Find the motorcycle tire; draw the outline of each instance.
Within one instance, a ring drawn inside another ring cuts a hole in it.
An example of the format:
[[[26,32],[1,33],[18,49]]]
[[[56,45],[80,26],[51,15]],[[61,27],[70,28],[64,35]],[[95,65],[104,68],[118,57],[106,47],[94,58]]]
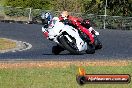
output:
[[[67,50],[72,54],[82,54],[77,50],[75,49],[77,48],[75,48],[71,45],[69,40],[64,36],[63,35],[60,39],[60,41],[65,48]]]
[[[94,54],[95,52],[95,46],[92,44],[88,44],[86,52],[88,54]]]
[[[52,53],[56,55],[59,55],[63,50],[64,52],[64,48],[60,47],[62,46],[56,45],[58,46],[53,46],[52,49]]]
[[[95,40],[94,45],[95,43],[95,47],[96,51],[97,49],[101,49],[102,48],[102,44],[98,38],[99,37],[95,36]]]

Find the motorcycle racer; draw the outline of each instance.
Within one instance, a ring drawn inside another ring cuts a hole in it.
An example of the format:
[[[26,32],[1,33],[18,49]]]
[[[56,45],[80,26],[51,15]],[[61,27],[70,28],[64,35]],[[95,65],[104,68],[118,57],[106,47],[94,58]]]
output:
[[[78,38],[75,39],[79,39],[79,37],[86,43],[87,46],[86,51],[87,54],[91,54],[95,53],[95,49],[101,49],[100,47],[98,47],[96,48],[98,41],[97,42],[96,44],[95,41],[97,40],[96,37],[97,34],[95,33],[99,33],[95,31],[91,26],[89,20],[84,20],[81,18],[70,16],[67,11],[63,11],[61,15],[58,17],[54,17],[51,22],[50,22],[48,26],[48,31],[47,28],[42,28],[42,31],[45,37],[48,39],[56,42],[56,40],[54,40],[54,37],[58,36],[56,34],[56,33],[58,29],[59,28],[61,27],[55,26],[53,25],[57,22],[61,23],[66,26],[70,25],[69,26],[70,28],[70,26],[72,27],[71,30],[73,27],[78,30],[78,34],[77,35],[79,34],[79,36]],[[62,45],[58,43],[59,41],[57,43],[57,45],[52,47],[52,53],[53,53],[57,55],[61,52],[65,50],[66,48],[62,46],[60,46]],[[56,31],[54,33],[53,30],[54,27],[58,27]],[[59,30],[59,34],[62,30],[62,28],[60,32]],[[84,43],[80,43],[78,44],[82,44]],[[66,30],[68,30],[67,27]],[[100,46],[102,47],[102,45]],[[65,25],[66,24],[68,25]],[[80,30],[82,31],[79,31]],[[99,43],[98,45],[99,46]]]
[[[91,33],[96,33],[94,34],[99,35],[99,32],[95,31],[90,24],[89,20],[84,20],[81,18],[76,17],[69,15],[70,14],[66,11],[63,11],[59,17],[59,20],[64,21],[64,23],[74,27],[75,28],[79,29],[86,33],[88,35],[89,35],[91,41],[93,44],[94,40],[93,37]],[[84,30],[83,31],[83,29],[84,29]],[[88,30],[88,31],[87,32],[87,30]]]
[[[48,26],[48,25],[52,19],[53,18],[51,13],[49,12],[44,13],[44,11],[41,16],[42,23],[46,29]]]

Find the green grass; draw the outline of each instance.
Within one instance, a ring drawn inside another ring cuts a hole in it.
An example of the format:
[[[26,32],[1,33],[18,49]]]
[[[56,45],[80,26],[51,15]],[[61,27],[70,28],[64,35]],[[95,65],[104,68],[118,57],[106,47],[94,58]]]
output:
[[[30,68],[4,68],[0,69],[0,88],[132,88],[132,83],[126,84],[86,84],[82,86],[78,85],[76,81],[76,76],[78,69],[78,67],[74,66],[69,66],[71,67],[61,68],[36,68],[38,67]],[[112,67],[104,66],[97,66],[93,67],[93,66],[84,67],[86,71],[86,73],[91,74],[106,74],[104,73],[109,74],[107,73],[114,74],[128,74],[132,75],[132,63],[131,63],[127,66],[116,66],[118,67],[110,66]]]
[[[0,0],[0,6],[4,6],[5,0]]]
[[[5,38],[0,38],[0,52],[2,50],[11,49],[16,47],[16,43],[10,40],[4,39]]]

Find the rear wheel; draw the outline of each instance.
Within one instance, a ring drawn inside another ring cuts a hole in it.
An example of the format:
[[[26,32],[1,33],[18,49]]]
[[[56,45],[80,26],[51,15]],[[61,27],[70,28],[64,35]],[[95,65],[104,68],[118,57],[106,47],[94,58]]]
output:
[[[65,48],[67,50],[72,54],[80,54],[79,50],[77,48],[75,40],[73,38],[72,42],[69,41],[66,36],[62,36],[60,39],[60,41]]]
[[[91,42],[89,36],[88,36],[84,33],[80,33],[81,38],[85,41],[87,42],[87,50],[85,52],[88,54],[94,54],[95,52],[95,45],[91,44]]]
[[[87,47],[86,53],[89,54],[94,54],[95,52],[95,46],[92,44],[88,44]]]
[[[95,36],[95,40],[94,45],[95,43],[95,49],[98,50],[96,49],[101,49],[102,48],[102,44],[96,35]]]

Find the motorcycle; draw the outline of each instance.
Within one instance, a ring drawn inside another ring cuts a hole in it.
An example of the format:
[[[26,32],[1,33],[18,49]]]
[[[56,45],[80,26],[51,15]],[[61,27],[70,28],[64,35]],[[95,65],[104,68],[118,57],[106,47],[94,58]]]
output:
[[[78,30],[72,27],[73,26],[65,25],[62,21],[61,23],[58,17],[54,17],[47,28],[42,27],[42,31],[45,37],[48,39],[57,43],[57,46],[53,46],[52,49],[52,53],[57,55],[58,54],[62,51],[67,50],[72,54],[81,54],[82,51],[86,51],[86,53],[91,54],[95,53],[95,44],[94,46],[95,42],[94,44],[90,43],[90,39],[85,33],[80,30]]]
[[[94,35],[94,40],[93,44],[94,44],[96,50],[99,49],[103,48],[102,47],[102,44],[98,37],[99,36],[99,32],[95,31],[89,24],[89,20],[87,19],[83,20],[84,21],[80,24],[83,26],[88,29],[89,29],[89,30],[92,35],[93,37]]]

